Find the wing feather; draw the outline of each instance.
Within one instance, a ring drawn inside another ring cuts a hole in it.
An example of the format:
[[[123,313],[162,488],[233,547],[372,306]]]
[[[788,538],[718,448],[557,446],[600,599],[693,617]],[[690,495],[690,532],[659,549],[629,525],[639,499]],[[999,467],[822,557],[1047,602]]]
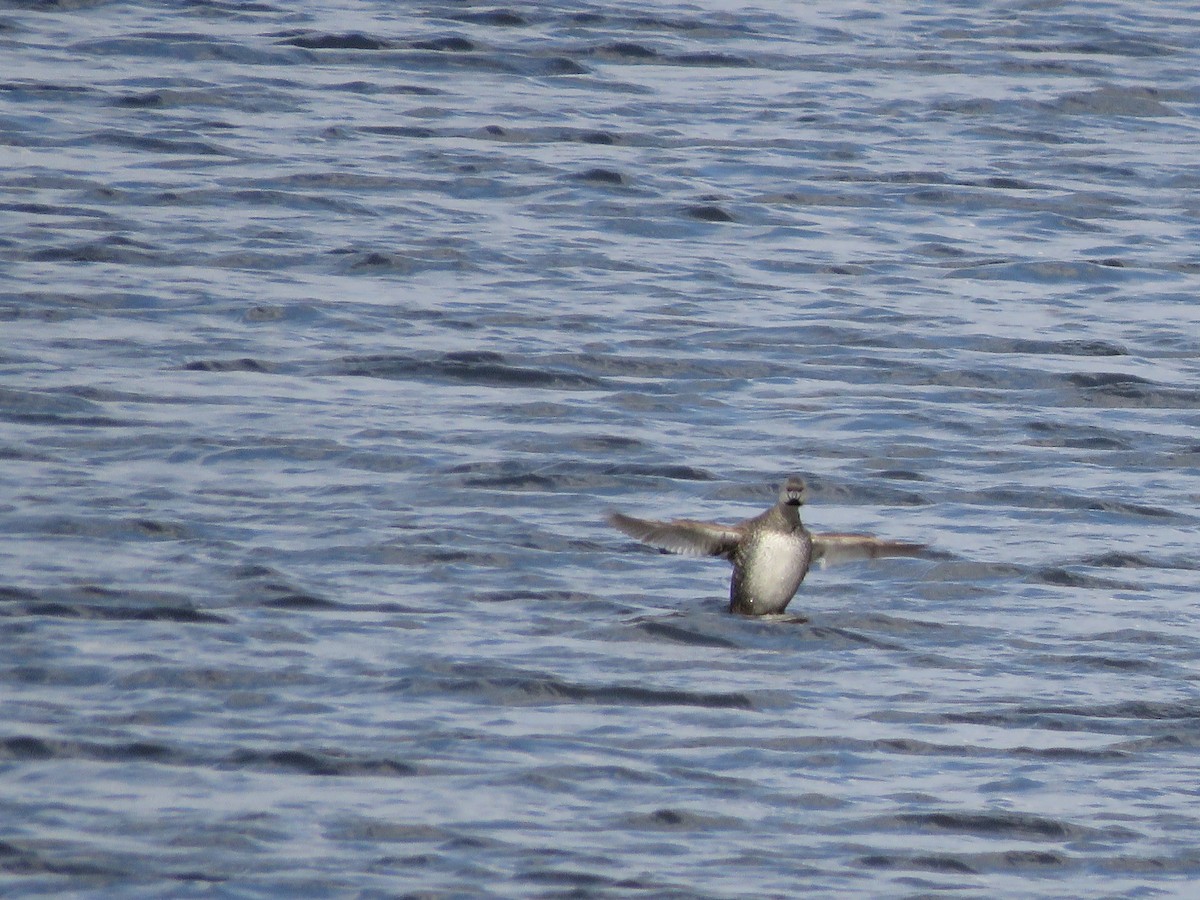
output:
[[[690,520],[659,521],[636,518],[617,512],[611,512],[608,518],[609,523],[626,535],[664,551],[688,556],[730,556],[742,536],[742,531],[736,526],[726,526],[713,523]]]
[[[824,533],[813,535],[813,561],[824,565],[889,556],[919,556],[928,546],[924,544],[898,541],[879,538],[868,534],[846,533]]]

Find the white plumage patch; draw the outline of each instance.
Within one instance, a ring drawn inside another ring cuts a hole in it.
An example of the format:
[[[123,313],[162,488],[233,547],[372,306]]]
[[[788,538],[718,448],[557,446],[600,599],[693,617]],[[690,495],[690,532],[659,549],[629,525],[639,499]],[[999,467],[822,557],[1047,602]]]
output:
[[[795,535],[765,532],[757,536],[743,563],[743,592],[761,602],[771,605],[784,602],[794,594],[807,569],[808,557],[803,541]]]

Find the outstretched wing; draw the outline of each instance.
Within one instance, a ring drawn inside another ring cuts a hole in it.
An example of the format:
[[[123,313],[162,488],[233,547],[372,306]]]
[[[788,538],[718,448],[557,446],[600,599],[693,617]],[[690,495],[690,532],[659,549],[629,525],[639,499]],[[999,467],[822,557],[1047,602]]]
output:
[[[889,556],[918,556],[926,549],[927,545],[883,539],[867,534],[843,533],[812,534],[813,548],[813,563],[819,562],[824,565]]]
[[[738,527],[690,520],[657,521],[636,518],[612,511],[608,517],[609,523],[625,534],[661,550],[673,553],[692,556],[730,556],[743,534]]]

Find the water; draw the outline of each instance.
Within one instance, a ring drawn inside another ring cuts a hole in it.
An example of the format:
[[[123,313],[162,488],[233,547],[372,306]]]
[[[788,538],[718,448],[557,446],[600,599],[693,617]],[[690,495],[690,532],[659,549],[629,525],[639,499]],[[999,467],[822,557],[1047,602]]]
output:
[[[0,885],[9,896],[793,896],[806,891],[865,896],[1182,895],[1200,874],[1195,506],[1200,494],[1197,131],[1200,22],[1187,4],[738,5],[698,4],[64,4],[7,4],[0,16],[0,257],[5,275],[0,297],[0,698]],[[782,621],[728,616],[726,565],[648,553],[603,524],[605,510],[735,521],[765,508],[789,472],[810,479],[809,525],[931,543],[930,555],[814,571]]]

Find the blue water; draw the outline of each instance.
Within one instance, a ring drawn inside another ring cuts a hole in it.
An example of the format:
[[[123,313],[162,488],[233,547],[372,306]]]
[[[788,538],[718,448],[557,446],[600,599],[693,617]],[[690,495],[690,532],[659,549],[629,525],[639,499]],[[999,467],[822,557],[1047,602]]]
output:
[[[1186,896],[1200,873],[1200,637],[1196,545],[1200,491],[1200,21],[1187,3],[739,4],[691,3],[508,4],[8,3],[0,12],[0,892],[8,896],[794,897],[800,895]],[[809,479],[808,524],[929,543],[929,555],[814,570],[782,620],[730,617],[725,563],[655,555],[607,527],[605,511],[736,521],[766,508],[789,473]]]

